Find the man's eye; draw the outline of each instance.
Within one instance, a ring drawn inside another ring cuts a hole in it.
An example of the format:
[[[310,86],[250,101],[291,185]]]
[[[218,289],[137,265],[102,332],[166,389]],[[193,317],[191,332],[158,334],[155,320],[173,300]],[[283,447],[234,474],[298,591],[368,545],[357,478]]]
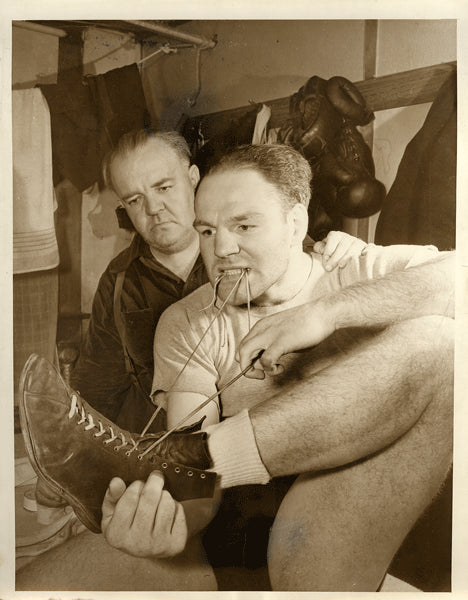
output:
[[[162,186],[158,188],[157,187],[157,191],[163,193],[164,193],[171,189],[172,186]]]
[[[200,230],[200,234],[204,237],[211,237],[213,233],[213,231],[209,229],[202,229],[204,230]]]
[[[133,197],[127,200],[126,203],[130,206],[134,205],[140,201],[141,200],[141,196],[135,196],[137,197]]]
[[[256,226],[249,224],[242,224],[237,227],[241,230],[239,231],[246,232],[251,230]]]

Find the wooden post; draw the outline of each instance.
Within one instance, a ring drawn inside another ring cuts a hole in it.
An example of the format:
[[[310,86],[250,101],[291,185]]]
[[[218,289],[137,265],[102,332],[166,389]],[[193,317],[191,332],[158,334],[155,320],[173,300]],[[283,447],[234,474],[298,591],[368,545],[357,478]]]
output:
[[[377,50],[378,28],[378,20],[365,20],[364,43],[364,80],[374,79],[376,74]],[[369,218],[357,219],[356,236],[367,242],[369,241]],[[365,141],[373,153],[374,127],[373,121],[366,126],[360,129]]]
[[[56,214],[56,231],[60,256],[59,279],[59,305],[57,341],[79,345],[81,341],[81,208],[82,200],[81,193],[67,180],[63,180],[56,188],[56,194],[58,207]],[[58,81],[64,81],[79,78],[81,86],[82,52],[82,40],[80,32],[70,32],[68,36],[60,39],[59,54]]]

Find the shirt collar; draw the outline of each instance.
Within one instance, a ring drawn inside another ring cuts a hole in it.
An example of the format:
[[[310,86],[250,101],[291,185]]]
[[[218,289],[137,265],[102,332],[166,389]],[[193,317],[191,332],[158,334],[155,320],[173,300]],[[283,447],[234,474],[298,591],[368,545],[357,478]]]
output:
[[[127,270],[133,261],[140,258],[141,256],[145,256],[149,258],[152,256],[148,245],[139,234],[136,233],[133,238],[129,247],[124,250],[116,257],[112,260],[110,267],[110,271],[116,273]]]
[[[144,264],[157,271],[169,274],[175,279],[180,279],[156,260],[151,251],[149,246],[137,232],[133,238],[130,246],[118,255],[112,262],[110,266],[110,271],[116,273],[127,270],[133,261],[143,259]],[[191,272],[194,273],[203,267],[203,262],[199,253]]]

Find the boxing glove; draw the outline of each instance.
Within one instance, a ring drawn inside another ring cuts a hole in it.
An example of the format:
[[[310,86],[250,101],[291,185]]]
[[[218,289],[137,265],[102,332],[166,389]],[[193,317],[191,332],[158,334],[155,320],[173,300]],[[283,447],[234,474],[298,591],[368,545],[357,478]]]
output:
[[[385,188],[382,183],[375,179],[375,170],[371,152],[361,135],[354,127],[346,126],[341,132],[334,145],[321,159],[319,172],[317,174],[318,181],[328,181],[331,185],[326,187],[330,197],[325,199],[324,184],[321,185],[322,193],[322,201],[328,211],[338,211],[344,216],[352,218],[360,218],[367,217],[379,211],[385,198]]]
[[[334,76],[327,81],[326,88],[327,96],[330,102],[340,115],[341,115],[349,122],[350,120],[353,124],[362,126],[368,124],[373,120],[374,116],[373,112],[367,108],[364,98],[354,84],[345,78],[340,76]]]

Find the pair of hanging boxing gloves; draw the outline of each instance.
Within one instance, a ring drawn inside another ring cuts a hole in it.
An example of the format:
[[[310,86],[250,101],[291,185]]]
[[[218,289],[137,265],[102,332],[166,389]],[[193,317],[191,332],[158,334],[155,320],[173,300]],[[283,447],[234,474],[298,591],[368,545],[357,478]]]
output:
[[[313,188],[315,202],[321,202],[328,214],[359,218],[369,216],[380,210],[385,196],[385,186],[375,178],[375,170],[371,152],[357,128],[371,122],[374,117],[372,111],[367,108],[364,99],[353,83],[343,77],[335,76],[327,81],[315,75],[290,99],[290,119],[280,132],[279,141],[290,144],[301,152],[312,165],[314,173]]]

